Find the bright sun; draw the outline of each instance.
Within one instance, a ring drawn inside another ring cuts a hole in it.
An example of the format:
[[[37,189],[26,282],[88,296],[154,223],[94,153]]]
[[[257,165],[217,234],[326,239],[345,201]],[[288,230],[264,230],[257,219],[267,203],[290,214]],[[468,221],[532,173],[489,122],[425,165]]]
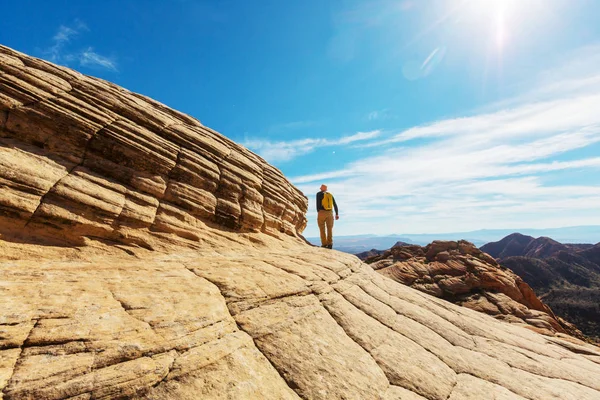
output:
[[[505,1],[496,1],[497,4],[495,5],[496,9],[495,11],[496,17],[496,22],[495,26],[496,34],[496,44],[500,49],[503,48],[505,39],[505,9],[507,6],[508,1],[504,0]]]
[[[466,0],[459,9],[459,13],[463,14],[476,24],[480,26],[478,34],[481,34],[487,30],[497,49],[500,51],[506,46],[510,40],[514,40],[516,32],[526,23],[535,18],[538,10],[539,12],[542,0]]]

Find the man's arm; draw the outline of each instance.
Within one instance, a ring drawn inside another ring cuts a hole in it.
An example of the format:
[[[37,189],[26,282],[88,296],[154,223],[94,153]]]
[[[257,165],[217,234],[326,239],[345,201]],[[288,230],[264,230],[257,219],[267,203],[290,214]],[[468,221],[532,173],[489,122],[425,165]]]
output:
[[[336,218],[337,219],[339,217],[338,212],[338,207],[334,197],[333,196],[332,194],[333,205],[335,210]]]
[[[318,213],[319,209],[319,205],[322,200],[322,192],[318,192],[320,193],[317,193],[315,197],[316,197],[316,210]],[[319,199],[321,196],[321,200]]]

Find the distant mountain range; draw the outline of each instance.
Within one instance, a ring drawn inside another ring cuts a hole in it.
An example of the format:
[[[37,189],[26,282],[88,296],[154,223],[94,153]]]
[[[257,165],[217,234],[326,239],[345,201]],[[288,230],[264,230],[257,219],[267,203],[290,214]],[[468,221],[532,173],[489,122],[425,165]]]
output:
[[[518,233],[514,233],[497,242],[488,243],[480,248],[498,260],[500,264],[511,269],[533,288],[542,301],[549,305],[556,314],[577,325],[583,333],[600,339],[600,244],[574,244],[562,243],[548,237],[540,237],[536,238]]]
[[[579,226],[545,229],[497,229],[435,234],[412,234],[374,235],[334,236],[334,248],[340,251],[354,254],[375,249],[382,250],[391,248],[395,243],[400,241],[405,243],[416,244],[423,246],[435,240],[466,240],[478,246],[491,242],[500,240],[516,231],[532,237],[551,237],[559,243],[595,243],[600,242],[600,226],[594,225],[592,226]],[[308,241],[316,245],[321,245],[318,237],[309,237]]]

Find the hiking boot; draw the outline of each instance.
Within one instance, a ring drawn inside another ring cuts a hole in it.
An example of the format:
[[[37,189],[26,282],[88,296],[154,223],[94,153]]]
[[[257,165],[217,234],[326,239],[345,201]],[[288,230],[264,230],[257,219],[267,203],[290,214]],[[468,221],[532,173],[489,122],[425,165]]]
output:
[[[328,249],[332,249],[332,244],[330,244],[326,246]]]
[[[328,248],[328,245],[321,245],[321,248]]]

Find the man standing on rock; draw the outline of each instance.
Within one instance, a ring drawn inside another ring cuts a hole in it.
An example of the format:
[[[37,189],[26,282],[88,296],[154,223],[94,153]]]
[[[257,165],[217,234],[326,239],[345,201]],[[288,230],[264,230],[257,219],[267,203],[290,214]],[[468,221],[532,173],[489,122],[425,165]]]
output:
[[[332,194],[327,191],[327,186],[323,184],[320,188],[320,192],[316,193],[316,206],[318,214],[317,222],[319,227],[322,246],[321,247],[332,249],[333,241],[332,233],[334,221],[333,210],[335,208],[335,220],[339,220],[338,207]]]

